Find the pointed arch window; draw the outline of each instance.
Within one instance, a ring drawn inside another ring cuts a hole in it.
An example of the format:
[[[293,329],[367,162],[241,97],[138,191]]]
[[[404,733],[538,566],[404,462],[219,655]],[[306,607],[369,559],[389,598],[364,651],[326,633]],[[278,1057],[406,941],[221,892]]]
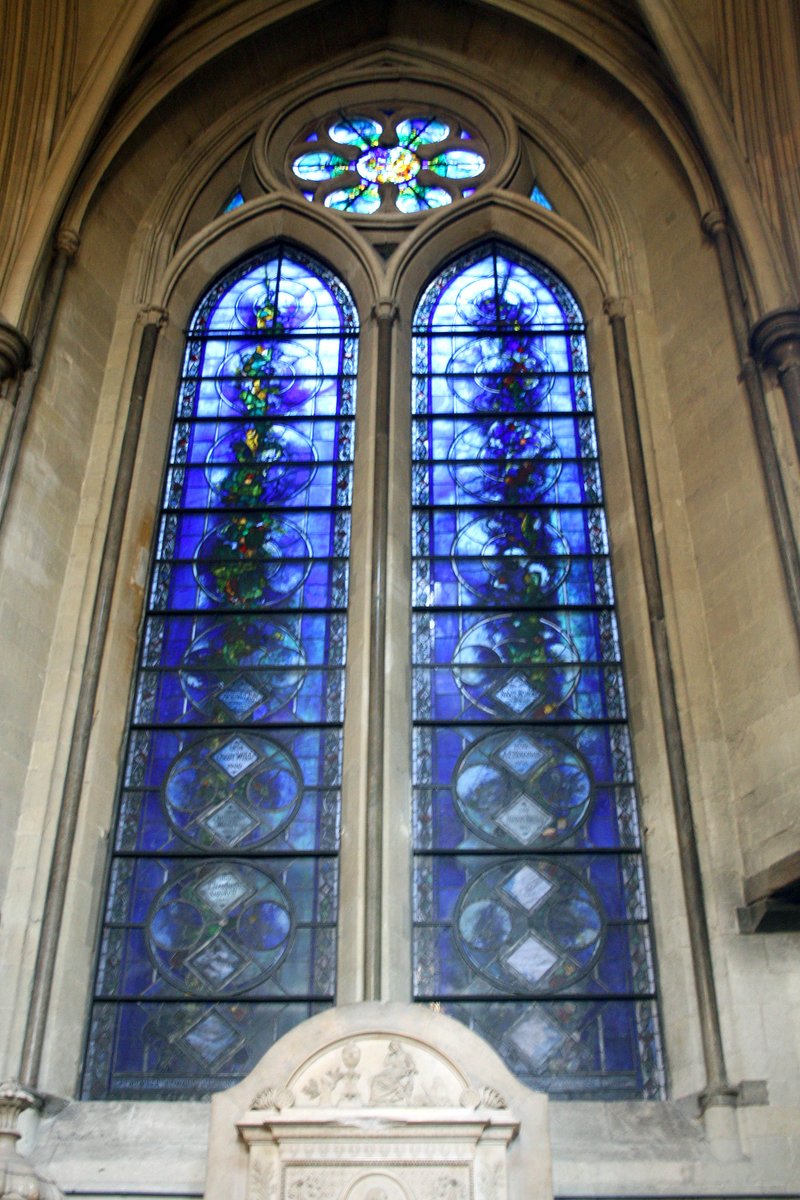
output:
[[[484,1035],[525,1083],[558,1095],[617,1098],[661,1095],[662,1076],[641,848],[583,317],[565,285],[546,266],[500,245],[481,246],[446,268],[426,290],[415,313],[413,404],[413,600],[414,998],[435,1005]]]
[[[547,267],[497,242],[465,253],[436,277],[416,307],[413,325],[412,600],[413,998],[448,1012],[486,1037],[524,1082],[554,1094],[622,1098],[661,1096],[663,1081],[642,857],[583,317],[569,290]],[[206,1095],[240,1079],[284,1032],[335,1000],[336,926],[357,321],[350,296],[329,270],[286,246],[244,263],[212,287],[192,317],[175,417],[123,775],[84,1084],[85,1097]],[[371,721],[384,719],[381,698],[372,696]]]
[[[334,1000],[341,760],[357,336],[357,316],[347,291],[329,270],[294,249],[278,248],[240,265],[209,290],[192,318],[176,407],[123,773],[84,1080],[84,1097],[200,1097],[242,1078],[281,1034]]]

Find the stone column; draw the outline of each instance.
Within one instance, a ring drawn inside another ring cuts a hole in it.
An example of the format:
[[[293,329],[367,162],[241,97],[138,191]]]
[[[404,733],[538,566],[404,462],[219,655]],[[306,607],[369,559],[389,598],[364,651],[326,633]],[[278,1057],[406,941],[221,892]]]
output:
[[[728,1083],[711,952],[709,931],[682,730],[676,691],[656,542],[653,530],[652,510],[626,326],[624,300],[608,298],[604,305],[611,325],[629,469],[656,671],[661,713],[677,833],[681,871],[707,1081],[700,1097],[701,1108],[735,1105],[736,1091]]]
[[[800,459],[800,308],[782,308],[766,314],[752,328],[749,341],[752,354],[764,369],[774,369],[783,392],[788,411],[797,454]]]
[[[719,211],[710,211],[702,218],[702,229],[713,243],[717,254],[732,328],[740,363],[740,379],[744,387],[753,431],[757,446],[764,484],[785,582],[787,595],[797,634],[800,639],[800,556],[794,534],[790,510],[766,405],[762,379],[750,350],[752,339],[748,333],[749,321],[745,296],[738,270],[730,232],[725,216]]]
[[[26,427],[32,406],[39,375],[47,351],[51,331],[67,268],[77,252],[80,239],[73,230],[61,230],[56,239],[54,256],[43,288],[37,322],[29,357],[29,366],[22,378],[0,458],[0,526],[4,518]],[[0,367],[2,367],[4,332],[11,326],[2,326],[0,330]],[[15,331],[15,345],[19,351],[19,331]]]
[[[389,444],[392,379],[393,326],[397,316],[397,307],[393,300],[382,300],[375,305],[372,315],[377,325],[377,366],[372,500],[371,595],[369,660],[369,720],[367,751],[366,895],[364,941],[364,1000],[381,999],[382,949],[383,826],[385,649],[386,632],[389,477]]]
[[[150,307],[141,310],[138,319],[143,327],[127,413],[114,490],[110,507],[87,643],[54,842],[53,855],[44,906],[20,1066],[20,1078],[29,1088],[37,1085],[60,932],[103,655],[119,561],[130,489],[135,464],[146,394],[159,332],[168,317],[163,309]]]
[[[26,370],[30,362],[30,344],[18,328],[10,323],[0,313],[0,452],[4,444],[7,431],[13,415],[20,375]]]

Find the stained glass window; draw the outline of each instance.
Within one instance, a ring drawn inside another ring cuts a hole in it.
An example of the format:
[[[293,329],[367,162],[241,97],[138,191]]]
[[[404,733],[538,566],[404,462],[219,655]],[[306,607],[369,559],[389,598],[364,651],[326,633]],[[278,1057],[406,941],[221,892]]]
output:
[[[413,610],[414,996],[465,1022],[498,1049],[511,1069],[529,1086],[563,1096],[617,1098],[658,1097],[662,1084],[653,970],[632,762],[582,313],[568,290],[546,267],[499,245],[478,248],[446,269],[424,293],[415,317],[413,400]]]
[[[84,1082],[84,1097],[199,1097],[244,1077],[279,1035],[334,1001],[341,759],[357,323],[350,296],[329,271],[294,250],[275,250],[237,268],[210,290],[192,317],[175,415],[122,779]]]
[[[485,172],[486,160],[476,147],[472,133],[451,119],[431,114],[403,115],[395,111],[377,110],[374,116],[342,113],[307,132],[303,141],[295,145],[291,153],[291,171],[306,186],[305,195],[331,208],[348,213],[366,215],[378,212],[422,213],[452,203],[455,198],[472,194],[476,189],[464,186]]]

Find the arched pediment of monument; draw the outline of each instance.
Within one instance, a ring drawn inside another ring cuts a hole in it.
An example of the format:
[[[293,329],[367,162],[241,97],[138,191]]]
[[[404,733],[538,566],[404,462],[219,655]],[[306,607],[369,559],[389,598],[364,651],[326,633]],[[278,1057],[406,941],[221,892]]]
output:
[[[552,1196],[546,1098],[520,1085],[484,1041],[451,1019],[418,1006],[398,1004],[361,1004],[330,1010],[289,1033],[269,1050],[250,1076],[235,1087],[213,1097],[206,1200],[408,1200],[501,1200],[516,1196],[544,1200]]]

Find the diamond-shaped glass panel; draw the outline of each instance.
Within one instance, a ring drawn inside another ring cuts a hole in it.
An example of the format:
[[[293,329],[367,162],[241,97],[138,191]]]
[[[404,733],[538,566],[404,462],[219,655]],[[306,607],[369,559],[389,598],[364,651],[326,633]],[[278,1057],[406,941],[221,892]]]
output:
[[[214,834],[219,842],[231,846],[235,845],[259,823],[235,801],[229,800],[201,822]]]
[[[548,814],[537,804],[525,796],[520,796],[496,817],[496,823],[510,833],[518,841],[524,844],[529,844],[533,842],[547,825],[550,819]]]
[[[224,938],[218,936],[186,960],[196,974],[212,987],[219,986],[227,982],[245,965],[247,960]]]
[[[508,1036],[518,1050],[534,1068],[541,1067],[550,1055],[567,1039],[565,1033],[554,1026],[539,1008],[535,1008],[531,1014],[526,1016],[512,1027]]]
[[[219,698],[229,711],[237,717],[243,717],[253,710],[263,699],[263,694],[244,677],[240,677],[219,693]]]
[[[183,1044],[208,1067],[220,1063],[231,1056],[239,1046],[242,1040],[237,1031],[232,1028],[214,1011],[205,1015],[188,1030],[179,1040]]]
[[[503,885],[503,889],[519,904],[529,912],[533,910],[552,889],[551,883],[529,865],[525,865],[515,872]]]
[[[239,876],[231,870],[221,869],[198,885],[197,891],[215,912],[220,914],[224,912],[246,895],[249,889]]]
[[[236,778],[256,761],[258,757],[256,753],[242,738],[237,736],[231,739],[213,755],[214,760],[222,767],[231,778]]]
[[[547,975],[553,966],[558,960],[558,956],[551,949],[532,934],[528,934],[505,958],[506,964],[528,983],[534,985]]]
[[[534,766],[538,765],[549,756],[549,751],[544,751],[530,738],[520,734],[515,737],[499,752],[499,756],[511,770],[521,777],[527,776]]]
[[[495,692],[496,698],[507,708],[517,714],[522,714],[541,698],[541,692],[534,688],[526,677],[521,674],[515,674],[505,681]]]

